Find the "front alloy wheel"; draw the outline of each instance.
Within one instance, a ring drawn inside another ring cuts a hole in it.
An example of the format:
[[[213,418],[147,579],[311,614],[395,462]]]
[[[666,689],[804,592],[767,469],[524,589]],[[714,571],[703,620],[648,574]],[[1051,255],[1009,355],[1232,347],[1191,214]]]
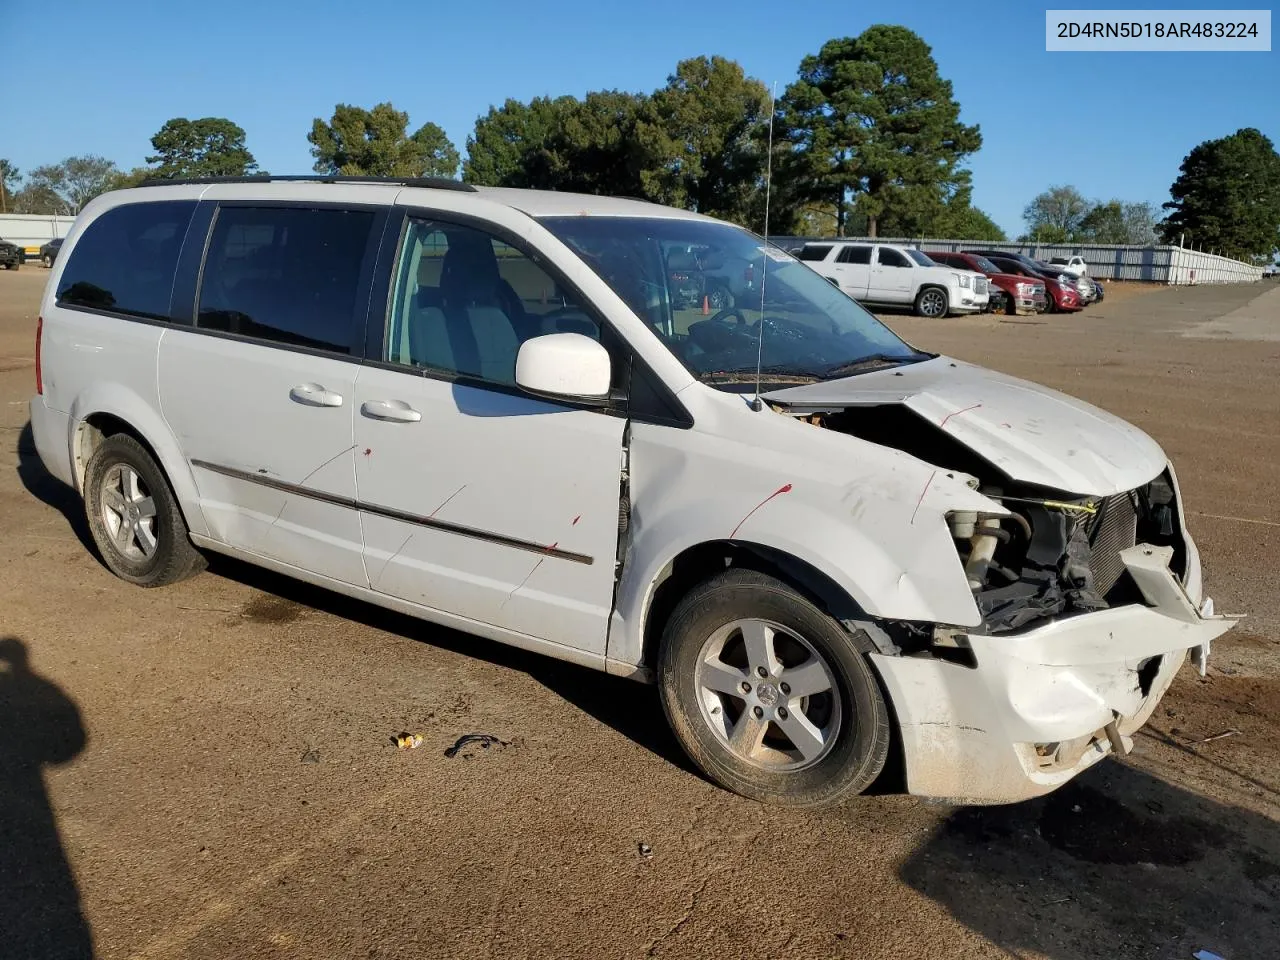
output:
[[[730,622],[713,633],[705,643],[694,675],[704,720],[736,757],[763,770],[797,770],[817,763],[829,752],[839,733],[841,711],[836,679],[820,653],[796,631],[765,620],[750,619]]]
[[[928,318],[935,318],[944,317],[948,310],[948,299],[945,292],[937,288],[927,288],[919,294],[916,304],[916,310],[918,315]]]
[[[659,654],[658,678],[663,707],[674,732],[689,756],[709,778],[730,790],[763,801],[794,806],[816,807],[836,803],[865,789],[880,775],[892,738],[887,706],[867,657],[874,647],[864,630],[851,631],[793,587],[761,572],[733,567],[695,587],[680,602],[665,625]]]

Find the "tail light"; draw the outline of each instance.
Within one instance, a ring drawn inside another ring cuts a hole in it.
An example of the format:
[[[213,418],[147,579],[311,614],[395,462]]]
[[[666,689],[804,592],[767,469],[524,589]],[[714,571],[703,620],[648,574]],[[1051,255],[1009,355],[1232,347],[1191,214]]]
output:
[[[41,362],[43,318],[38,316],[35,344],[35,366],[36,388],[37,395],[42,395],[43,391],[42,368]]]

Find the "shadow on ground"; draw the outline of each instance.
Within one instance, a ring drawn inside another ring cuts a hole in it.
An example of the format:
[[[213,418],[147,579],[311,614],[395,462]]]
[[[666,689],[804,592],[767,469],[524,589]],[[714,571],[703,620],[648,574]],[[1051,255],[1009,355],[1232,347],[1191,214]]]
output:
[[[900,876],[910,886],[946,907],[956,919],[1018,958],[1031,953],[1058,960],[1188,960],[1204,949],[1231,960],[1271,957],[1280,941],[1280,827],[1272,820],[1175,787],[1125,762],[1105,761],[1047,797],[1012,806],[957,808],[902,866]]]
[[[29,669],[26,645],[14,637],[0,638],[0,891],[0,955],[55,960],[79,960],[93,957],[92,944],[73,874],[65,856],[43,777],[43,766],[68,763],[85,747],[85,734],[76,705],[57,686]]]
[[[98,556],[89,531],[82,501],[76,491],[48,473],[40,459],[36,450],[31,424],[27,422],[19,435],[17,446],[18,476],[25,489],[40,501],[62,513],[67,520],[70,527],[82,544],[94,557]]]

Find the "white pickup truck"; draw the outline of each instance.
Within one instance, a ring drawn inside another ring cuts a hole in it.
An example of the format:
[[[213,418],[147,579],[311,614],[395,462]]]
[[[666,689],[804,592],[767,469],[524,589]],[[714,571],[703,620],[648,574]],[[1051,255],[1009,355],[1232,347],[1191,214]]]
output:
[[[1077,277],[1087,274],[1088,270],[1087,265],[1081,256],[1077,255],[1069,257],[1054,257],[1049,260],[1049,264],[1063,271],[1071,274]]]
[[[972,313],[986,310],[990,298],[988,277],[980,273],[940,265],[918,250],[897,245],[840,241],[806,243],[798,254],[798,258],[859,302],[868,304],[911,305],[917,315],[932,318],[943,317],[953,313]]]

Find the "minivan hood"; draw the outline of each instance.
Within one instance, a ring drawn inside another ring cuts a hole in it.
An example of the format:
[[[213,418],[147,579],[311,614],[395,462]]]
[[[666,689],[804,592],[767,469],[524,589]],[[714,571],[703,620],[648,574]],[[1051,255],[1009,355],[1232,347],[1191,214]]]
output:
[[[769,392],[764,398],[777,405],[826,411],[850,407],[902,405],[984,458],[1013,480],[1089,496],[1105,496],[1132,489],[1153,480],[1168,463],[1159,445],[1136,427],[1089,404],[1039,385],[942,356],[921,363]]]

